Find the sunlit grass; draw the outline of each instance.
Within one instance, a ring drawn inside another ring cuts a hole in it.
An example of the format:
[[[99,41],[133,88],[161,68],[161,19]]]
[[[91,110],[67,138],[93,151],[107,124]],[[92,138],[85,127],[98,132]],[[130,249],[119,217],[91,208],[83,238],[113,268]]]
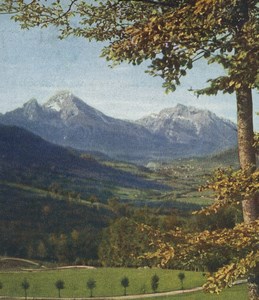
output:
[[[61,292],[63,297],[84,297],[89,296],[89,292],[86,287],[86,283],[89,278],[96,280],[96,287],[93,292],[94,296],[110,296],[123,295],[123,289],[120,283],[122,277],[127,276],[130,284],[127,290],[127,294],[135,294],[152,293],[151,286],[151,277],[156,273],[159,277],[159,286],[157,291],[160,292],[175,290],[179,290],[181,287],[178,277],[179,271],[175,270],[149,269],[109,268],[100,268],[96,269],[88,270],[77,269],[59,270],[35,272],[20,272],[0,273],[0,280],[4,286],[0,291],[0,295],[13,296],[23,296],[24,292],[21,286],[21,282],[26,278],[30,284],[28,291],[28,296],[35,297],[57,297],[57,291],[55,287],[55,282],[60,279],[64,281],[65,285],[65,289]],[[204,278],[201,273],[185,271],[186,278],[184,282],[185,289],[200,286],[204,283]]]
[[[248,300],[247,293],[247,289],[245,284],[237,286],[235,286],[224,290],[219,294],[212,294],[201,292],[196,292],[183,294],[179,295],[162,297],[158,297],[154,299],[156,300],[207,300]],[[155,298],[146,298],[144,299],[146,300],[150,300]]]

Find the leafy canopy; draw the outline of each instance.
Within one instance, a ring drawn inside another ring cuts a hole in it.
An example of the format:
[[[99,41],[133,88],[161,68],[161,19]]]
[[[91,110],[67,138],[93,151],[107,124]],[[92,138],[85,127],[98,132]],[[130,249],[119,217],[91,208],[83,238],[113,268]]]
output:
[[[123,277],[121,280],[121,285],[125,288],[127,288],[129,285],[129,281],[128,277]]]
[[[259,252],[258,248],[259,242],[259,219],[252,222],[236,224],[233,228],[227,228],[210,231],[206,230],[199,232],[188,232],[183,229],[177,228],[168,232],[164,233],[159,230],[155,230],[147,225],[142,225],[142,230],[147,233],[150,239],[150,245],[151,251],[147,255],[148,259],[159,258],[161,266],[165,266],[170,260],[175,260],[182,262],[183,266],[189,265],[202,266],[212,257],[216,257],[220,254],[227,259],[227,263],[213,274],[208,274],[207,282],[204,286],[204,290],[218,293],[224,288],[230,286],[238,279],[248,275],[255,268],[256,264],[259,260]],[[215,192],[215,202],[210,206],[196,213],[207,214],[218,213],[220,209],[230,205],[240,207],[240,201],[245,198],[253,198],[257,196],[259,188],[259,172],[257,171],[249,175],[243,171],[234,171],[230,169],[219,169],[212,177],[205,188],[209,188]]]
[[[21,285],[24,290],[25,290],[29,289],[30,285],[27,279],[26,278],[22,281]]]
[[[59,290],[64,289],[65,288],[64,281],[62,280],[57,280],[55,283],[55,287]]]
[[[91,290],[95,288],[96,286],[96,281],[94,279],[90,278],[87,282],[86,284],[87,288]]]
[[[59,27],[61,38],[73,35],[100,41],[108,41],[108,45],[103,50],[102,55],[116,64],[124,61],[134,64],[139,64],[146,60],[150,62],[148,72],[153,76],[159,76],[163,78],[165,91],[173,91],[180,82],[181,77],[186,75],[196,61],[202,58],[206,59],[208,64],[215,63],[221,64],[226,71],[225,75],[210,80],[207,88],[197,91],[198,94],[215,94],[219,91],[230,94],[244,86],[251,88],[258,88],[258,52],[259,48],[257,24],[258,18],[258,9],[256,5],[256,0],[148,0],[114,0],[94,1],[72,0],[63,1],[57,0],[34,0],[30,2],[23,0],[3,0],[0,6],[0,13],[12,13],[14,20],[20,22],[23,28],[29,28],[35,26],[45,27],[51,25]]]
[[[151,281],[151,287],[154,293],[155,292],[156,292],[158,288],[159,284],[159,278],[157,274],[156,274],[152,276]]]

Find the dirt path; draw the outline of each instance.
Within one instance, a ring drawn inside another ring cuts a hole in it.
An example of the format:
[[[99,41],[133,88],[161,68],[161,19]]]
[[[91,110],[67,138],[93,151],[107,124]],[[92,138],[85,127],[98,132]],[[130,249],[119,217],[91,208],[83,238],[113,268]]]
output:
[[[172,296],[182,294],[195,292],[203,290],[202,289],[202,287],[197,287],[195,288],[183,290],[180,290],[165,292],[146,294],[129,295],[125,296],[112,296],[102,297],[82,298],[66,298],[42,297],[27,297],[27,300],[75,300],[73,299],[80,300],[122,300],[133,299],[152,298],[164,296]],[[25,298],[23,297],[16,297],[0,296],[0,300],[21,300]]]
[[[146,294],[131,295],[125,296],[107,297],[99,298],[97,299],[106,299],[104,300],[112,299],[116,300],[125,299],[137,299],[148,298],[152,298],[164,296],[171,296],[181,294],[190,293],[200,291],[202,290],[202,287],[197,287],[195,288],[183,290],[180,290],[165,292],[156,293]]]

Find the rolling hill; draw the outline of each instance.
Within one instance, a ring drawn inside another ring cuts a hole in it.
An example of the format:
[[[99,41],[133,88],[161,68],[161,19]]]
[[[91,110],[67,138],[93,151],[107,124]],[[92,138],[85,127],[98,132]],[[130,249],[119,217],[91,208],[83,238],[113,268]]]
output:
[[[86,153],[84,154],[78,151],[72,149],[68,149],[48,142],[24,129],[13,126],[0,125],[0,180],[6,180],[11,179],[14,174],[20,173],[24,176],[28,176],[38,178],[40,174],[47,176],[48,182],[52,178],[61,176],[64,177],[70,177],[79,180],[87,180],[94,181],[97,187],[102,185],[121,186],[126,188],[153,189],[159,189],[163,187],[155,182],[149,181],[125,171],[120,170],[104,165],[99,162],[92,156]]]

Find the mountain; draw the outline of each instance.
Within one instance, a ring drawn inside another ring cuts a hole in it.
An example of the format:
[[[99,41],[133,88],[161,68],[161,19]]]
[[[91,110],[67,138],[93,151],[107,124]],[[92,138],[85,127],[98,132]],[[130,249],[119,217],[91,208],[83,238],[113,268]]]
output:
[[[147,162],[153,160],[161,160],[179,157],[194,156],[208,154],[231,147],[236,144],[236,136],[235,125],[230,122],[219,118],[208,111],[198,110],[179,105],[175,108],[164,110],[159,114],[146,117],[136,122],[131,122],[112,118],[93,108],[69,92],[61,92],[49,99],[45,104],[41,105],[34,99],[26,103],[20,108],[0,116],[0,123],[22,127],[53,143],[86,151],[94,151],[101,152],[115,159],[138,162]]]
[[[220,118],[213,113],[207,110],[201,110],[193,107],[189,107],[179,104],[175,107],[162,110],[159,114],[152,114],[137,121],[137,123],[143,126],[153,133],[167,139],[171,144],[178,143],[187,147],[193,148],[201,154],[217,152],[233,147],[237,142],[236,125],[230,121]]]
[[[83,154],[78,151],[72,149],[68,149],[48,142],[41,138],[24,129],[13,126],[0,125],[0,180],[14,180],[15,174],[22,178],[25,176],[30,178],[29,183],[31,179],[42,177],[41,181],[47,180],[51,183],[51,176],[53,181],[61,177],[68,181],[71,177],[73,182],[83,180],[90,180],[94,182],[93,186],[98,189],[104,185],[118,186],[127,188],[154,189],[166,188],[166,187],[151,181],[148,181],[131,173],[106,166],[95,160],[91,155]]]
[[[166,140],[150,133],[147,129],[140,125],[112,118],[89,106],[81,100],[68,92],[61,92],[53,97],[43,105],[41,106],[34,99],[24,104],[24,106],[6,114],[0,117],[0,123],[8,125],[14,125],[25,128],[51,142],[57,144],[65,146],[70,146],[82,150],[102,152],[114,158],[129,160],[135,160],[142,159],[144,153],[148,150],[148,155],[156,155],[160,148],[167,144]]]

